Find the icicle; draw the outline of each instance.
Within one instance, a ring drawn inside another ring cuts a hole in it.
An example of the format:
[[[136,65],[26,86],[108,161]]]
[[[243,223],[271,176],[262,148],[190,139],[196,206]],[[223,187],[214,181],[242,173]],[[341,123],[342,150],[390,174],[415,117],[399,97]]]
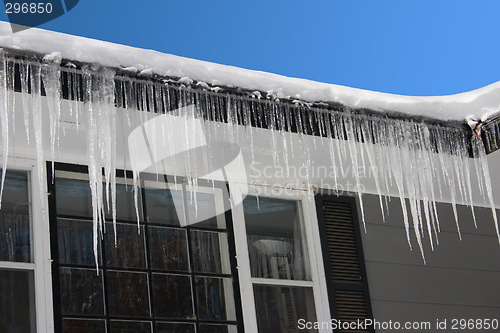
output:
[[[61,95],[60,86],[61,88],[60,75],[60,62],[52,62],[42,65],[42,79],[48,104],[49,114],[50,137],[52,170],[52,179],[54,179],[54,174],[55,170],[54,166],[55,158],[55,148],[59,141],[59,130],[61,107],[60,108]]]
[[[104,220],[106,211],[112,211],[113,225],[116,238],[116,181],[115,177],[116,171],[116,133],[114,99],[114,73],[110,70],[104,70],[97,73],[88,69],[84,69],[85,103],[86,110],[87,150],[89,184],[91,189],[94,230],[94,247],[96,266],[98,265],[97,246],[100,232],[101,237],[105,226]],[[103,168],[105,181],[105,194],[103,188],[103,179],[102,174]],[[103,200],[104,194],[106,198],[106,208]]]
[[[41,66],[34,64],[30,65],[31,91],[32,120],[35,138],[36,154],[36,162],[38,174],[39,192],[41,202],[45,201],[44,190],[44,183],[45,179],[44,174],[44,166],[43,141],[42,115],[41,96]]]
[[[462,239],[456,204],[456,195],[454,173],[449,170],[452,166],[450,161],[452,158],[450,154],[450,150],[445,149],[446,139],[441,136],[438,139],[438,153],[439,159],[441,163],[441,167],[443,171],[443,175],[450,189],[451,204],[459,238],[461,241]]]
[[[6,63],[7,65],[7,85],[8,105],[8,109],[11,114],[10,119],[11,123],[10,128],[10,133],[12,140],[12,144],[11,146],[13,150],[12,153],[16,157],[16,127],[15,125],[16,121],[16,117],[15,81],[15,62],[11,59],[7,59]],[[1,199],[1,192],[0,197]]]
[[[339,139],[333,136],[333,134],[331,124],[331,119],[329,114],[322,114],[322,122],[324,122],[325,129],[326,133],[326,137],[328,141],[330,159],[333,172],[334,178],[335,189],[338,189],[338,176],[336,160],[335,155],[334,141]]]
[[[367,232],[366,226],[366,222],[364,213],[364,209],[361,190],[361,183],[359,174],[358,151],[358,145],[355,137],[353,121],[350,114],[343,118],[346,130],[348,143],[350,151],[351,160],[354,174],[356,183],[356,188],[355,188],[358,198],[360,205],[361,217],[365,233]]]
[[[1,200],[3,193],[5,179],[7,167],[9,148],[9,117],[7,83],[7,64],[4,52],[0,49],[0,118],[2,133],[2,172],[0,188],[0,209],[1,207]]]
[[[406,232],[407,242],[411,250],[412,246],[410,236],[409,220],[405,198],[406,194],[405,192],[403,171],[401,152],[402,149],[398,141],[400,141],[402,133],[398,132],[395,126],[388,129],[392,130],[388,133],[388,139],[392,141],[389,144],[388,150],[389,148],[391,152],[390,165],[398,191],[403,215],[403,220]]]
[[[473,196],[471,180],[471,173],[470,169],[469,158],[466,154],[468,152],[464,152],[461,157],[462,161],[461,161],[465,175],[464,177],[466,182],[467,193],[468,193],[469,204],[475,227],[476,228],[477,228],[477,224],[474,207],[473,200]]]
[[[19,63],[20,73],[21,95],[23,108],[24,120],[26,135],[28,146],[30,143],[30,116],[31,106],[29,102],[29,92],[28,88],[29,84],[28,79],[29,81],[29,64],[22,62]]]
[[[493,195],[491,184],[491,179],[489,173],[489,169],[485,151],[484,150],[484,145],[480,137],[476,136],[473,136],[472,141],[472,146],[474,157],[479,160],[479,164],[481,165],[482,178],[478,176],[478,182],[482,182],[486,191],[487,196],[491,209],[497,235],[500,244],[500,231],[499,226]]]
[[[371,172],[373,174],[377,192],[379,199],[380,208],[382,215],[384,223],[385,221],[385,216],[383,203],[382,198],[382,193],[376,162],[375,156],[371,140],[371,133],[368,122],[367,120],[361,122],[361,132],[363,137],[366,143],[364,144],[370,165]]]
[[[88,169],[89,179],[89,183],[91,191],[91,196],[93,216],[93,224],[94,256],[96,267],[98,269],[98,248],[99,234],[102,230],[101,210],[102,204],[102,193],[100,193],[99,188],[102,187],[102,181],[101,170],[98,165],[97,146],[96,138],[98,134],[97,123],[94,112],[93,99],[94,99],[92,86],[93,82],[92,72],[85,70],[83,74],[84,75],[85,93],[85,100],[86,108],[85,112],[86,120],[87,146]]]
[[[345,160],[352,169],[365,232],[366,226],[362,195],[362,170],[368,166],[373,177],[383,220],[388,212],[388,200],[393,186],[397,187],[408,244],[412,248],[410,232],[412,228],[425,263],[422,238],[429,237],[430,246],[434,251],[434,238],[439,245],[438,235],[440,228],[436,202],[444,193],[450,199],[460,238],[457,203],[465,202],[470,206],[475,225],[476,221],[473,204],[473,192],[470,166],[474,163],[480,193],[492,208],[495,225],[500,243],[500,233],[494,203],[484,144],[479,137],[474,136],[472,143],[474,162],[470,161],[467,151],[468,142],[461,130],[408,120],[386,119],[346,111],[332,111],[283,103],[276,100],[261,100],[183,87],[172,87],[143,80],[121,77],[117,78],[119,86],[115,87],[115,74],[108,70],[84,68],[82,82],[79,70],[64,69],[70,102],[70,117],[75,117],[78,128],[80,109],[83,104],[87,135],[87,153],[94,225],[94,249],[97,263],[97,243],[104,230],[104,217],[111,212],[116,230],[116,121],[115,94],[122,97],[116,103],[126,111],[123,120],[124,130],[141,126],[155,113],[168,112],[177,108],[177,116],[185,118],[184,128],[190,133],[185,138],[187,147],[192,147],[200,133],[194,133],[195,122],[203,121],[204,128],[214,125],[216,131],[207,131],[207,142],[228,141],[237,145],[248,145],[251,158],[251,184],[256,185],[256,127],[267,130],[274,166],[284,165],[286,172],[285,186],[306,186],[310,196],[312,185],[314,161],[310,159],[310,149],[328,149],[336,189],[339,189],[338,179],[339,169],[344,176],[349,172]],[[19,67],[21,94],[27,142],[31,142],[30,131],[35,135],[36,161],[39,178],[40,196],[44,200],[44,156],[42,134],[42,100],[47,100],[49,108],[51,160],[53,164],[58,150],[61,90],[60,64],[51,57],[42,64],[9,59],[2,53],[0,57],[0,113],[2,148],[2,174],[0,197],[2,193],[15,119],[11,111],[14,107],[14,64]],[[204,170],[212,170],[213,157],[209,151],[200,161],[195,154],[186,154],[184,174],[191,201],[197,217],[198,164],[203,164]],[[299,152],[305,174],[302,184],[292,184],[289,164],[295,160],[294,152]],[[132,167],[135,211],[139,227],[139,209],[140,173]],[[154,137],[160,136],[164,146],[175,144],[175,134],[161,126],[150,134]],[[179,173],[173,160],[171,165],[164,164],[164,170],[175,170],[175,183]],[[41,97],[42,78],[47,98]]]
[[[281,141],[283,145],[282,154],[282,160],[284,161],[285,173],[288,179],[290,179],[290,172],[288,152],[288,145],[287,134],[288,126],[287,122],[285,118],[285,113],[283,112],[277,112],[277,114],[279,118],[279,128],[278,128],[281,139]]]

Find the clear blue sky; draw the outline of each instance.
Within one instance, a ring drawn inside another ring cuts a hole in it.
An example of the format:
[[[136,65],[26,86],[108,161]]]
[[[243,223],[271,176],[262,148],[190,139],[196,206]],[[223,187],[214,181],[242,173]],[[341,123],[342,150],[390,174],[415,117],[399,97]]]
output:
[[[463,92],[481,87],[500,80],[500,1],[422,0],[336,0],[310,1],[254,0],[208,1],[170,0],[116,1],[80,0],[79,4],[67,14],[41,26],[41,28],[179,55],[223,64],[371,90],[410,95],[439,95]],[[6,21],[7,17],[2,8],[0,20]]]

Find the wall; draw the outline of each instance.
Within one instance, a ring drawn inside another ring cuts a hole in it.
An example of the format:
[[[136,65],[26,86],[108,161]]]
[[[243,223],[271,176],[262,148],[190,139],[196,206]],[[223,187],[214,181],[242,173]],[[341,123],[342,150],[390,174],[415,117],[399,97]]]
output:
[[[447,319],[447,329],[438,332],[457,332],[451,329],[451,319],[500,319],[500,246],[495,232],[490,208],[475,208],[478,228],[475,228],[469,207],[459,205],[458,210],[463,241],[459,240],[451,205],[442,203],[438,205],[441,230],[439,237],[440,245],[431,250],[428,236],[424,239],[425,255],[428,263],[424,265],[415,237],[412,235],[413,250],[410,251],[406,238],[399,198],[392,198],[389,204],[390,213],[384,224],[379,207],[378,197],[373,195],[364,195],[364,206],[367,213],[367,233],[362,233],[362,238],[372,305],[375,319],[381,321],[431,321],[432,331],[414,330],[414,332],[435,332],[436,320]],[[377,332],[384,332],[389,330],[377,330]]]

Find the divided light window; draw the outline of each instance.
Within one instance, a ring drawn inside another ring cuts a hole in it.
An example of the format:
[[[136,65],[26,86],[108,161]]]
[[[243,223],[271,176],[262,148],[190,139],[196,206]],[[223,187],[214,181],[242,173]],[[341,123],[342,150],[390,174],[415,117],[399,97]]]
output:
[[[31,213],[31,206],[29,186],[29,172],[8,170],[6,174],[2,203],[0,211],[0,332],[36,332],[35,306],[34,273],[35,267],[33,256]]]
[[[255,306],[258,332],[280,332],[284,333],[299,332],[298,323],[301,319],[308,322],[317,322],[315,294],[314,290],[315,286],[312,276],[312,270],[304,220],[304,214],[301,200],[266,197],[247,196],[243,202],[243,206],[249,261]],[[313,332],[317,330],[307,330]]]
[[[222,211],[222,190],[211,186],[199,187],[195,201],[185,186],[152,181],[143,181],[140,196],[140,225],[137,225],[132,186],[126,184],[123,178],[117,186],[117,225],[115,234],[112,223],[107,219],[106,230],[98,247],[99,272],[96,270],[93,252],[92,212],[90,191],[86,174],[57,171],[52,191],[56,194],[51,203],[51,232],[52,238],[54,307],[56,332],[135,332],[236,333],[240,324],[238,289],[234,263],[229,259],[234,257],[231,224]],[[190,225],[194,220],[204,221]]]

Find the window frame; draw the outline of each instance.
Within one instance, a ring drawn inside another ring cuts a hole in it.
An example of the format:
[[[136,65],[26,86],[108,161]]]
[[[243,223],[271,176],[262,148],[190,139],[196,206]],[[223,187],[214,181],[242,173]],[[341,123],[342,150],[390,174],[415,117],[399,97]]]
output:
[[[236,319],[222,321],[209,319],[193,322],[193,325],[234,325],[239,333],[244,331],[242,309],[241,311],[242,302],[239,285],[239,274],[235,256],[234,231],[232,216],[228,208],[227,184],[223,182],[202,181],[198,183],[197,192],[202,193],[214,194],[214,201],[216,212],[221,213],[216,216],[218,227],[175,226],[171,227],[185,229],[188,234],[193,230],[197,230],[209,232],[220,232],[225,234],[227,238],[227,248],[220,248],[227,252],[228,264],[227,273],[210,273],[198,272],[193,270],[188,273],[176,272],[172,274],[189,276],[193,285],[195,276],[209,278],[218,275],[232,279],[232,286],[229,293],[233,298],[235,307],[231,311]],[[56,172],[61,173],[64,178],[87,180],[87,168],[81,165],[56,162],[54,166],[54,177]],[[155,227],[158,223],[146,221],[147,201],[144,205],[145,191],[140,190],[139,197],[140,225],[144,227],[148,226]],[[145,177],[141,177],[140,188],[144,189],[165,188],[165,182],[152,180],[158,177],[148,173]],[[49,223],[52,233],[57,233],[57,223],[51,223],[50,221],[57,221],[56,198],[54,194],[49,200],[50,214]],[[60,306],[58,299],[52,304],[54,326],[57,331],[61,330],[62,319],[63,315],[53,307]],[[182,178],[178,177],[179,183],[175,184],[167,178],[171,176],[162,175],[169,184],[169,189],[187,191],[192,190],[189,186],[181,182]],[[117,184],[125,184],[124,178],[128,179],[127,183],[132,186],[132,173],[121,170],[117,170]],[[151,322],[153,328],[155,323],[168,322],[174,322],[178,320],[157,318],[152,311],[149,319],[142,318],[137,320]],[[117,320],[136,320],[134,316],[127,319],[111,315],[106,311],[104,319],[110,322]],[[51,171],[47,171],[47,185],[55,192],[55,182],[50,181],[53,177]],[[59,275],[51,274],[51,285],[58,291],[56,284],[60,284]],[[100,271],[105,267],[105,271],[122,271],[122,269],[114,267],[108,267],[102,262],[99,266]],[[59,268],[73,265],[58,264],[58,258],[54,258],[52,268]],[[57,237],[50,237],[51,249],[57,249]],[[137,225],[135,220],[117,220],[117,223],[125,223],[129,225]],[[148,280],[150,279],[150,275],[156,272],[150,268],[150,262],[144,270],[148,275]],[[219,224],[220,219],[224,219],[225,224],[222,228]],[[124,271],[140,271],[139,270],[124,268]],[[149,293],[152,282],[148,281],[148,285]],[[107,217],[105,223],[110,223],[111,219]],[[62,216],[69,218],[79,218],[75,216]],[[193,303],[193,310],[196,311],[196,303]],[[190,253],[190,267],[193,265]],[[51,169],[51,165],[47,164],[47,170]],[[192,289],[193,295],[196,290]],[[150,297],[150,308],[152,301]],[[53,294],[51,289],[51,298]]]
[[[279,187],[230,183],[231,202],[241,203],[232,207],[233,221],[239,277],[241,298],[248,301],[242,303],[243,317],[245,329],[249,332],[258,332],[257,319],[254,293],[253,288],[254,284],[277,286],[311,287],[313,291],[316,313],[316,320],[320,323],[331,323],[330,308],[327,290],[322,248],[320,239],[319,228],[314,197],[303,190]],[[304,227],[307,252],[311,275],[311,281],[284,280],[260,278],[252,278],[251,273],[244,213],[242,201],[246,195],[298,201],[300,205]],[[319,332],[331,332],[331,329],[320,327]]]
[[[46,169],[40,176],[36,165],[36,161],[28,158],[22,158],[10,157],[7,166],[7,171],[11,171],[26,172],[28,176],[28,197],[30,209],[31,251],[33,262],[28,263],[0,261],[0,268],[6,270],[29,271],[33,272],[34,301],[35,303],[34,311],[36,332],[53,332],[54,326],[53,322],[52,285],[52,276],[50,256],[49,216],[48,211],[48,201],[41,198],[39,194],[40,190],[46,195],[51,195],[47,193]],[[40,189],[38,180],[41,175],[43,188]]]

